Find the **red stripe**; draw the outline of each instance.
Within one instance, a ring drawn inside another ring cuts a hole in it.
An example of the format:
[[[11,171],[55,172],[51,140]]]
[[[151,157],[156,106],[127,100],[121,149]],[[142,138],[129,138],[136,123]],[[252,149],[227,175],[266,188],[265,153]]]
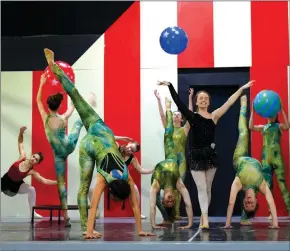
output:
[[[178,56],[178,68],[201,68],[214,67],[214,53],[213,20],[213,1],[207,2],[189,2],[178,1],[178,26],[182,28],[187,33],[189,41],[188,42],[188,46],[186,50]]]
[[[32,152],[36,152],[41,151],[44,155],[44,159],[42,163],[35,168],[42,176],[48,179],[56,180],[54,165],[53,153],[49,143],[48,142],[45,134],[44,127],[37,105],[36,100],[38,89],[39,89],[40,77],[43,72],[35,71],[33,74],[32,107]],[[35,187],[37,195],[36,198],[36,205],[60,205],[60,202],[57,189],[57,186],[51,186],[45,185],[32,178],[32,185]],[[63,89],[59,86],[53,86],[47,83],[43,88],[42,96],[42,100],[44,104],[46,104],[46,100],[49,95],[54,94],[58,92],[63,92]],[[59,113],[65,112],[67,108],[67,98],[65,94],[64,97]],[[38,211],[36,212],[44,216],[49,216],[49,211]],[[54,212],[55,217],[58,212]]]
[[[257,81],[255,85],[251,89],[251,103],[258,92],[264,89],[270,89],[276,91],[281,97],[285,111],[288,115],[288,83],[287,79],[288,51],[288,7],[287,2],[251,2],[252,14],[252,59],[253,65],[251,69],[251,78]],[[251,142],[252,155],[254,158],[261,159],[262,141],[261,133],[253,132]],[[275,200],[278,213],[280,216],[288,214],[275,178],[273,195]],[[288,158],[289,154],[289,140],[288,132],[284,132],[281,142],[281,145],[285,162],[286,172],[288,172],[289,162]],[[257,215],[262,216],[268,215],[268,208],[264,196],[259,195],[260,208]],[[255,114],[254,120],[255,124],[265,124],[266,120],[256,115]],[[284,119],[279,118],[281,122]],[[287,173],[285,178],[289,177]],[[288,187],[289,185],[289,178],[288,180]]]
[[[125,135],[135,139],[140,142],[140,79],[140,2],[135,2],[105,33],[105,45],[104,96],[104,106],[105,122],[113,131],[117,135]],[[104,217],[128,217],[133,215],[130,205],[129,200],[126,200],[125,210],[121,210],[122,203],[118,202],[110,201],[110,210],[107,210],[107,192],[105,192],[104,201]],[[130,173],[139,189],[140,187],[140,176],[137,171],[131,169]],[[140,160],[140,152],[136,155]]]

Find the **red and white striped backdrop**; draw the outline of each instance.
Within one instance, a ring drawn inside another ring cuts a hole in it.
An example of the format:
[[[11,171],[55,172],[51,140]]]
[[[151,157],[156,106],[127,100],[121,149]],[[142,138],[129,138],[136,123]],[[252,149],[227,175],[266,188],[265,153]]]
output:
[[[177,87],[177,68],[251,67],[251,79],[258,80],[251,91],[251,99],[260,90],[266,88],[273,89],[280,94],[287,112],[289,104],[289,11],[289,2],[252,2],[248,1],[232,2],[144,2],[135,2],[79,59],[73,66],[76,76],[76,82],[81,94],[87,98],[91,90],[97,94],[98,111],[108,125],[112,128],[116,135],[127,135],[141,142],[141,152],[137,156],[144,168],[151,168],[164,158],[163,145],[163,132],[153,91],[156,87],[156,80],[168,79]],[[1,175],[5,173],[12,162],[18,157],[17,148],[17,138],[18,128],[25,124],[28,128],[25,138],[25,148],[29,153],[32,145],[32,151],[44,151],[45,161],[36,168],[44,177],[55,179],[52,152],[45,136],[42,123],[36,105],[36,98],[41,72],[2,72],[1,77],[2,130],[1,139]],[[163,52],[159,44],[160,33],[165,27],[179,25],[187,32],[189,39],[188,47],[184,53],[178,56],[169,55]],[[68,203],[77,205],[77,194],[79,183],[78,150],[68,157],[67,168]],[[28,216],[27,197],[22,195],[12,198],[1,195],[1,216]],[[37,189],[37,204],[59,204],[56,187],[46,186],[33,179],[27,178],[27,182],[32,184]],[[150,176],[140,176],[136,171],[131,169],[131,173],[137,185],[141,190],[143,214],[149,215],[149,200]],[[101,202],[105,216],[133,216],[128,201],[125,210],[121,211],[121,205],[111,201],[111,211],[103,206],[106,199],[105,195]],[[289,133],[284,133],[282,141],[283,152],[287,170],[287,177],[289,182]],[[252,156],[260,159],[261,135],[252,133]],[[279,190],[275,189],[275,197],[277,201],[279,215],[285,215],[286,211]],[[56,87],[46,86],[44,98],[51,93],[57,91]],[[75,112],[68,124],[68,132],[79,115]],[[264,204],[258,215],[267,215],[267,208]],[[169,95],[167,88],[159,88],[162,96]],[[78,217],[78,212],[70,212],[71,217]],[[255,117],[256,123],[264,123],[261,119]],[[66,111],[67,105],[63,105],[62,111]],[[66,58],[56,58],[64,62]]]

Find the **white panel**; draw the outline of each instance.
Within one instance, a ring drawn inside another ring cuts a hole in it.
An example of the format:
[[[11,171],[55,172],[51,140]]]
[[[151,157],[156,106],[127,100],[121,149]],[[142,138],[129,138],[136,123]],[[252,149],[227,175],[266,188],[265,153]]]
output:
[[[104,64],[104,35],[102,35],[83,55],[74,63],[73,68],[75,70],[79,70],[98,69],[103,68]]]
[[[234,67],[251,66],[252,62],[251,39],[251,1],[215,1],[213,3],[213,14],[214,36],[214,67]]]
[[[76,85],[81,95],[82,95],[87,101],[91,91],[95,93],[97,97],[97,112],[103,119],[104,115],[104,69],[97,69],[95,70],[75,70],[76,81]],[[68,204],[77,205],[77,195],[80,183],[80,177],[79,154],[79,147],[81,139],[86,135],[87,131],[83,128],[75,151],[68,157]],[[68,127],[68,132],[70,132],[74,124],[79,118],[77,111],[75,110],[73,114],[69,120]],[[75,218],[79,218],[79,211],[70,211],[70,217]],[[100,208],[101,216],[103,216],[103,196],[100,202]]]
[[[163,30],[168,27],[177,25],[177,1],[168,2],[148,1],[140,1],[140,13],[141,47],[141,68],[144,69],[160,68],[177,67],[177,56],[168,54],[163,51],[160,45],[159,41],[160,35]]]
[[[177,90],[177,68],[170,68],[168,69],[142,69],[141,72],[141,145],[142,149],[141,154],[141,162],[143,167],[149,169],[154,168],[156,164],[164,159],[164,145],[163,140],[164,132],[159,113],[157,100],[154,94],[154,90],[158,89],[163,105],[166,97],[171,97],[168,87],[162,86],[160,87],[156,85],[157,80],[166,80],[171,82]],[[149,211],[149,196],[151,175],[141,175],[141,195],[142,213],[150,218]],[[177,110],[176,106],[173,101],[172,106],[172,110]],[[156,210],[156,216],[161,217],[159,210]]]
[[[26,126],[27,129],[24,135],[24,144],[25,150],[28,156],[31,154],[32,130],[32,72],[1,72],[1,177],[7,172],[12,163],[18,160],[19,156],[17,141],[18,140],[19,130],[21,126]],[[30,214],[27,195],[17,195],[13,197],[9,197],[1,193],[1,219],[5,217],[21,217],[26,218],[30,217]],[[31,177],[30,176],[25,179],[26,184],[31,184]]]

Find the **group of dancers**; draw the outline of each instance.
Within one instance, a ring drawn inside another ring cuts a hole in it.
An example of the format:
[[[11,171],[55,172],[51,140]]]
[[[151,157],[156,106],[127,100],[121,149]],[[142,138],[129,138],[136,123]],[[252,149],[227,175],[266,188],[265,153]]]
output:
[[[82,127],[86,129],[86,135],[81,139],[79,148],[80,186],[77,197],[82,231],[86,238],[100,238],[102,234],[94,230],[100,198],[106,186],[108,187],[110,199],[121,201],[130,198],[131,204],[135,218],[138,236],[151,236],[155,234],[142,231],[141,217],[145,218],[140,211],[140,197],[138,189],[128,171],[128,165],[132,164],[141,174],[152,174],[150,194],[150,221],[153,229],[163,228],[175,221],[181,219],[179,209],[182,196],[184,201],[188,218],[188,224],[179,228],[186,229],[193,227],[193,214],[190,196],[184,184],[187,162],[198,191],[198,198],[201,210],[200,229],[209,229],[208,210],[211,199],[211,187],[218,166],[216,148],[214,142],[216,123],[239,98],[241,103],[238,128],[239,136],[232,163],[236,173],[231,189],[225,228],[231,228],[231,219],[237,194],[241,190],[245,191],[241,224],[250,224],[250,218],[254,216],[258,206],[257,195],[259,191],[265,195],[271,215],[272,222],[271,227],[278,228],[277,212],[272,194],[272,179],[274,170],[288,211],[290,216],[290,199],[285,178],[285,168],[281,152],[280,141],[282,131],[290,129],[288,119],[282,107],[282,112],[284,124],[278,123],[277,118],[269,119],[266,125],[254,126],[253,121],[253,108],[250,115],[249,129],[262,132],[264,141],[263,150],[262,164],[256,159],[249,157],[248,149],[249,135],[247,123],[247,97],[242,95],[244,90],[251,87],[254,81],[250,81],[233,94],[221,107],[209,114],[210,96],[206,91],[196,92],[194,100],[197,112],[193,112],[193,101],[194,89],[189,90],[189,108],[181,101],[172,84],[165,81],[157,83],[168,87],[173,100],[177,106],[179,111],[171,112],[171,99],[165,98],[165,113],[164,113],[159,94],[155,91],[162,123],[164,128],[164,139],[165,159],[157,164],[153,170],[143,169],[134,154],[140,150],[140,144],[128,137],[116,136],[95,111],[95,96],[92,94],[88,102],[83,99],[76,87],[61,69],[54,61],[54,53],[46,48],[44,52],[48,65],[72,101],[71,105],[65,113],[61,115],[57,114],[63,98],[60,93],[47,97],[48,114],[45,110],[41,98],[42,89],[46,81],[45,75],[41,76],[37,100],[38,107],[42,118],[47,138],[53,150],[57,181],[45,179],[33,169],[34,165],[39,164],[45,156],[39,152],[35,153],[27,160],[23,147],[23,135],[26,128],[21,128],[18,140],[18,145],[20,156],[19,160],[15,162],[1,179],[1,191],[9,196],[27,193],[31,211],[35,203],[36,194],[34,188],[23,181],[25,177],[32,175],[38,180],[43,183],[57,186],[64,217],[64,223],[66,227],[71,227],[70,220],[67,211],[67,194],[65,186],[65,163],[68,156],[75,150]],[[75,108],[80,117],[74,124],[71,133],[67,136],[65,132],[67,121],[72,114]],[[164,218],[161,224],[155,224],[156,205]],[[186,141],[190,136],[191,142],[187,156],[185,155]],[[119,145],[116,140],[122,140],[129,141],[127,145]],[[87,213],[88,196],[90,200],[89,216]],[[97,166],[97,175],[93,178],[94,166]],[[186,122],[183,127],[184,118]]]

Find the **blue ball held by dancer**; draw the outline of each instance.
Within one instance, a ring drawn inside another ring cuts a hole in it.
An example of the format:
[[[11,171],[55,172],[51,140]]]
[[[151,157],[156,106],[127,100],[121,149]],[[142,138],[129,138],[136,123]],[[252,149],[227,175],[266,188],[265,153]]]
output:
[[[160,43],[161,47],[166,53],[174,55],[177,55],[181,53],[187,48],[188,42],[188,37],[186,33],[182,28],[175,26],[171,27],[169,27],[162,31],[161,35],[160,36]]]

